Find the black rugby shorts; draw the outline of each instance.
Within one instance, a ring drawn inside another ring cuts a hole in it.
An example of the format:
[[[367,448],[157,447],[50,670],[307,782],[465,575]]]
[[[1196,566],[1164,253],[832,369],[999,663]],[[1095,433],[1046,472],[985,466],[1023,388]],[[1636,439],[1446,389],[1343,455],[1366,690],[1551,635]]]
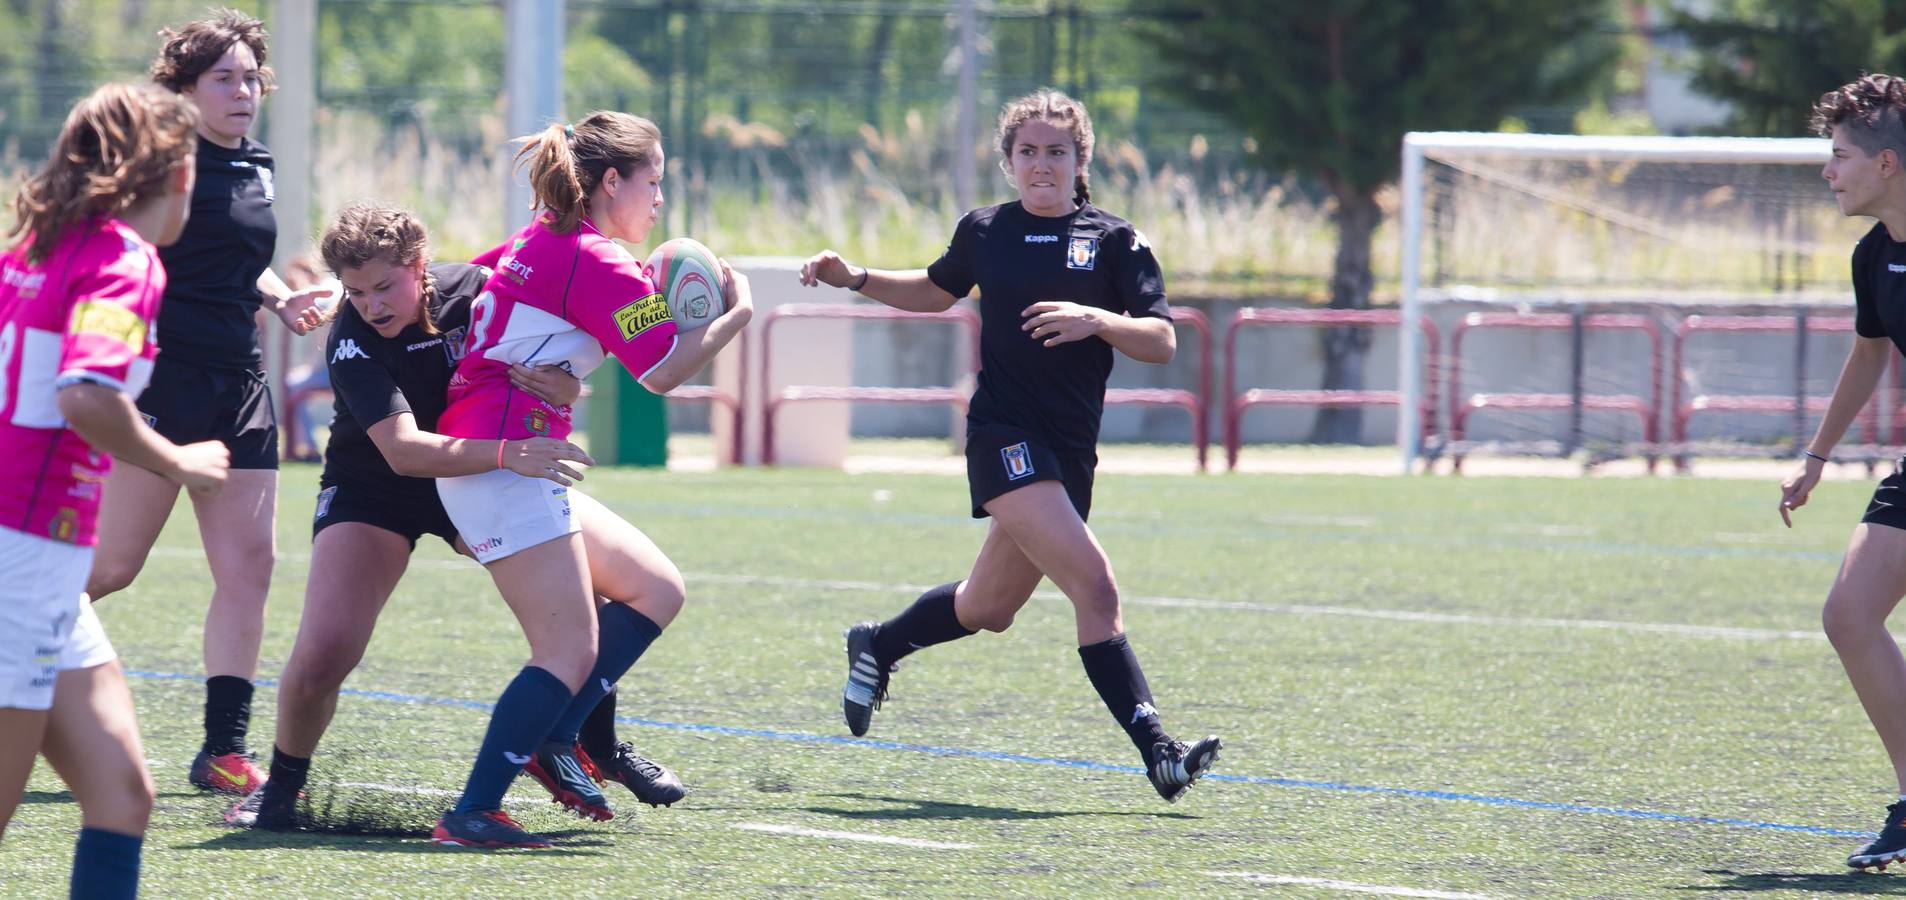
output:
[[[1056,480],[1061,482],[1070,501],[1082,520],[1088,520],[1097,458],[1095,451],[1056,451],[1021,429],[995,425],[978,425],[970,428],[967,436],[966,457],[973,518],[986,518],[985,503],[1014,490],[1043,480]]]
[[[227,445],[232,469],[279,469],[279,436],[271,392],[264,371],[207,367],[179,361],[168,362],[163,350],[156,359],[150,383],[135,404],[154,430],[177,445],[217,439]]]

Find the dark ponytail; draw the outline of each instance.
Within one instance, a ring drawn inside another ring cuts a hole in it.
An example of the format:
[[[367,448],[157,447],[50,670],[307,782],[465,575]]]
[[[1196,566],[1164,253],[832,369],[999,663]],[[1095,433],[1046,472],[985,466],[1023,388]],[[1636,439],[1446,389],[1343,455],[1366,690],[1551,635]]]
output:
[[[1074,202],[1081,206],[1085,205],[1090,199],[1087,174],[1083,171],[1079,171],[1075,176],[1075,189]]]

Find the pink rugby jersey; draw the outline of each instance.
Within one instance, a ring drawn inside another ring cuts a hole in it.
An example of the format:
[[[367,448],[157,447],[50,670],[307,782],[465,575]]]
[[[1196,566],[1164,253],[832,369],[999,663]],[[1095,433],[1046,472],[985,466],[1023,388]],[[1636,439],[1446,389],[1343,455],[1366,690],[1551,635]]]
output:
[[[100,219],[78,225],[41,264],[29,265],[25,241],[0,258],[0,525],[24,533],[82,545],[94,545],[101,488],[112,461],[67,427],[56,402],[59,389],[85,380],[114,388],[136,398],[148,382],[157,349],[150,329],[158,314],[166,278],[155,247],[117,219]]]
[[[675,347],[677,328],[665,301],[638,260],[585,219],[573,233],[555,233],[541,216],[508,242],[478,258],[494,272],[471,308],[471,325],[464,339],[465,352],[448,388],[448,405],[438,422],[438,432],[455,437],[511,440],[537,436],[564,438],[571,432],[571,407],[550,405],[514,387],[507,376],[510,364],[562,366],[580,380],[612,355],[638,380],[668,358]]]

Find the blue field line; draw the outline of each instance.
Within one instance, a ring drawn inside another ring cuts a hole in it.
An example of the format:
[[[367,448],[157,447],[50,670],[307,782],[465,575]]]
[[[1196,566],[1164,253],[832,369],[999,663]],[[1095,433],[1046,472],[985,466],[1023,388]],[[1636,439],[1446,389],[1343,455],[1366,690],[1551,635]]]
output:
[[[1876,834],[1853,830],[1568,803],[1531,800],[1461,792],[1440,791],[1298,779],[1212,773],[1203,780],[1354,793],[1388,795],[1509,807],[1601,815],[1652,821],[1746,828],[1838,837],[1872,839]],[[618,724],[696,733],[922,753],[936,756],[1055,766],[1094,771],[1146,774],[1141,767],[1062,758],[838,736],[694,723],[682,723],[627,716],[616,716]],[[342,696],[491,712],[493,703],[381,691],[344,688],[339,692]],[[127,670],[128,677],[168,681],[203,681],[203,675]],[[254,684],[275,688],[276,680],[260,678]]]

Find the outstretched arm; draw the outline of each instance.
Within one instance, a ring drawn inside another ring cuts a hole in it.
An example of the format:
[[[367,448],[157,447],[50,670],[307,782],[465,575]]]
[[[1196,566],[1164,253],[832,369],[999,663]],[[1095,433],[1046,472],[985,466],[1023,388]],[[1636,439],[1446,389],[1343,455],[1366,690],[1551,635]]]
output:
[[[932,283],[925,269],[886,271],[853,266],[832,250],[824,250],[804,263],[800,275],[801,283],[810,287],[825,283],[835,287],[848,288],[893,308],[911,312],[940,312],[951,308],[959,299]]]

